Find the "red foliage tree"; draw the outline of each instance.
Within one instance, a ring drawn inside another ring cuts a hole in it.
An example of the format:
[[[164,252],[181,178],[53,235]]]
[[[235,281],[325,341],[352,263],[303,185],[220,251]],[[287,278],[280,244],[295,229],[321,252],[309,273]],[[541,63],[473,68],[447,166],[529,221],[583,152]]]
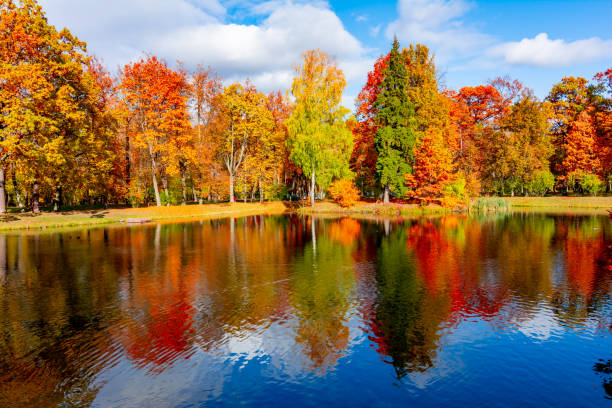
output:
[[[597,148],[595,128],[593,124],[593,119],[588,111],[583,111],[572,124],[565,140],[563,147],[566,155],[562,163],[563,173],[563,177],[566,178],[573,173],[584,173],[599,174],[601,171],[601,164],[597,152]]]
[[[405,176],[407,186],[410,190],[407,195],[412,198],[416,198],[426,203],[434,201],[442,196],[444,188],[452,181],[453,171],[452,155],[445,143],[443,137],[438,131],[431,129],[425,133],[415,152],[415,157],[414,172]]]
[[[374,144],[374,138],[378,127],[375,120],[374,113],[374,104],[377,98],[383,78],[383,73],[389,58],[388,54],[378,59],[374,65],[374,69],[368,73],[368,78],[366,84],[358,95],[357,102],[357,123],[352,129],[354,136],[354,149],[351,158],[351,166],[358,178],[362,180],[364,184],[370,185],[374,184],[374,171],[377,159],[377,154]]]

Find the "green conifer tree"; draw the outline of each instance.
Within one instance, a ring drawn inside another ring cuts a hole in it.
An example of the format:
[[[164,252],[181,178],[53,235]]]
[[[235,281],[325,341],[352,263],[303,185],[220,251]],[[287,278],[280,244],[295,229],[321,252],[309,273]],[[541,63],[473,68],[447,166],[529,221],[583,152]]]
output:
[[[412,163],[416,138],[414,130],[415,118],[414,108],[408,97],[407,90],[408,86],[407,73],[404,59],[399,51],[399,43],[395,37],[387,66],[383,72],[384,78],[381,85],[381,90],[374,105],[377,121],[380,126],[375,137],[375,145],[378,155],[376,170],[379,183],[384,189],[384,202],[389,203],[389,194],[391,189],[402,195],[405,195],[406,188],[404,184],[404,175],[412,173]]]

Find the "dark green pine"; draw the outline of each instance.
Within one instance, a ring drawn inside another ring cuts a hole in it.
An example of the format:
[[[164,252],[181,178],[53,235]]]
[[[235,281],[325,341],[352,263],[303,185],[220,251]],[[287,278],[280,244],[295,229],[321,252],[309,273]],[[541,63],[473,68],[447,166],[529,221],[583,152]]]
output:
[[[404,59],[399,50],[399,43],[395,37],[389,57],[388,63],[383,72],[384,78],[381,85],[381,89],[374,104],[377,122],[380,126],[375,137],[375,145],[378,155],[376,171],[380,185],[385,189],[385,202],[388,202],[389,192],[393,191],[403,196],[406,191],[404,175],[412,172],[412,162],[414,155],[414,148],[416,141],[413,125],[415,121],[415,113],[414,108],[407,95],[408,83],[407,73]]]

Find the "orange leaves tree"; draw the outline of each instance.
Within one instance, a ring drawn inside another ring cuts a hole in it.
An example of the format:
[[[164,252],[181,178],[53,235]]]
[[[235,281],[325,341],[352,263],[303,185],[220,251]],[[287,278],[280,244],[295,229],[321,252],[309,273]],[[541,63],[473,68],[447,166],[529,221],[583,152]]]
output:
[[[554,85],[546,99],[550,102],[554,113],[551,115],[552,125],[551,132],[554,138],[555,152],[552,162],[552,169],[557,174],[563,174],[563,162],[567,153],[565,150],[567,136],[573,122],[582,111],[586,109],[588,102],[588,98],[587,79],[580,77],[564,77],[560,82]]]
[[[137,148],[145,150],[148,156],[152,185],[157,206],[162,206],[158,183],[159,164],[164,160],[174,155],[168,155],[169,150],[182,151],[185,133],[190,127],[187,109],[188,90],[185,72],[174,71],[167,66],[166,62],[155,57],[149,57],[138,62],[126,65],[121,71],[121,81],[119,88],[122,93],[124,102],[135,117],[137,131],[134,138],[134,144]]]
[[[601,178],[606,178],[612,183],[612,165],[610,164],[612,156],[612,119],[611,84],[612,70],[596,74],[594,83],[589,83],[585,78],[577,77],[564,77],[559,83],[555,84],[546,99],[551,103],[554,113],[551,117],[553,123],[552,134],[554,139],[555,151],[552,168],[566,189],[571,189],[570,180],[579,178],[579,174],[586,172],[595,174]],[[569,177],[574,172],[578,177]]]
[[[489,191],[496,191],[503,194],[509,189],[512,196],[520,188],[522,192],[533,182],[540,172],[548,172],[550,165],[549,159],[553,153],[553,149],[548,120],[550,113],[549,104],[537,101],[533,96],[528,95],[510,107],[508,112],[498,119],[487,143],[483,143],[483,152],[482,178]]]
[[[571,188],[574,181],[578,181],[586,174],[599,174],[601,170],[601,164],[597,152],[597,143],[595,129],[592,118],[587,111],[583,111],[572,124],[562,147],[565,153],[565,156],[562,163],[563,173],[563,177],[566,182],[566,187]]]
[[[60,176],[56,171],[52,176],[49,171],[60,168],[68,163],[69,155],[74,152],[72,148],[91,135],[86,125],[88,117],[87,111],[88,93],[93,90],[84,70],[88,60],[85,54],[85,45],[65,29],[60,31],[49,25],[41,8],[34,0],[15,2],[11,0],[0,0],[0,106],[0,212],[6,212],[5,174],[6,168],[23,169],[22,181],[33,185],[31,197],[33,211],[38,211],[39,189],[43,175],[49,176],[44,180],[52,184],[61,183]]]
[[[408,188],[408,197],[417,199],[424,203],[429,203],[438,200],[444,195],[445,189],[453,180],[453,164],[452,155],[450,150],[445,143],[442,133],[438,130],[432,128],[425,132],[415,150],[414,169],[413,173],[405,175],[406,184]]]
[[[595,75],[596,85],[592,87],[595,101],[594,118],[594,123],[597,136],[598,147],[597,147],[599,159],[602,166],[602,175],[608,184],[608,191],[612,191],[612,67],[605,71]]]
[[[337,202],[343,207],[350,207],[356,204],[359,200],[359,192],[355,186],[352,180],[348,179],[338,179],[331,184],[328,190],[332,199]]]
[[[411,45],[402,52],[406,64],[408,84],[407,94],[414,107],[415,115],[415,120],[414,130],[417,140],[414,153],[413,172],[404,176],[408,189],[408,197],[417,199],[424,203],[441,200],[448,195],[447,187],[457,178],[456,167],[453,162],[453,152],[457,144],[457,129],[453,125],[450,115],[451,107],[446,97],[439,92],[436,69],[432,55],[427,47],[421,44]]]

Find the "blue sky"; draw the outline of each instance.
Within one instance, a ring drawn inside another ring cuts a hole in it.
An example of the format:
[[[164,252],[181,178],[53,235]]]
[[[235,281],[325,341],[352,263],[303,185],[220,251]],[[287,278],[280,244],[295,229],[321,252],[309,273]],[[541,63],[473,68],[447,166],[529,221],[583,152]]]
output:
[[[507,75],[520,80],[543,98],[555,82],[568,75],[591,77],[612,66],[612,1],[533,1],[401,0],[380,2],[276,0],[269,1],[173,0],[40,0],[52,24],[69,29],[88,44],[89,51],[101,57],[111,71],[150,52],[173,63],[180,59],[190,68],[199,63],[212,66],[228,81],[251,79],[261,90],[288,89],[293,75],[293,65],[299,62],[301,53],[306,49],[320,48],[334,56],[346,73],[348,84],[343,102],[350,108],[376,58],[387,51],[395,33],[403,46],[416,42],[425,43],[436,55],[436,61],[446,86],[452,88],[481,84],[496,76]]]

